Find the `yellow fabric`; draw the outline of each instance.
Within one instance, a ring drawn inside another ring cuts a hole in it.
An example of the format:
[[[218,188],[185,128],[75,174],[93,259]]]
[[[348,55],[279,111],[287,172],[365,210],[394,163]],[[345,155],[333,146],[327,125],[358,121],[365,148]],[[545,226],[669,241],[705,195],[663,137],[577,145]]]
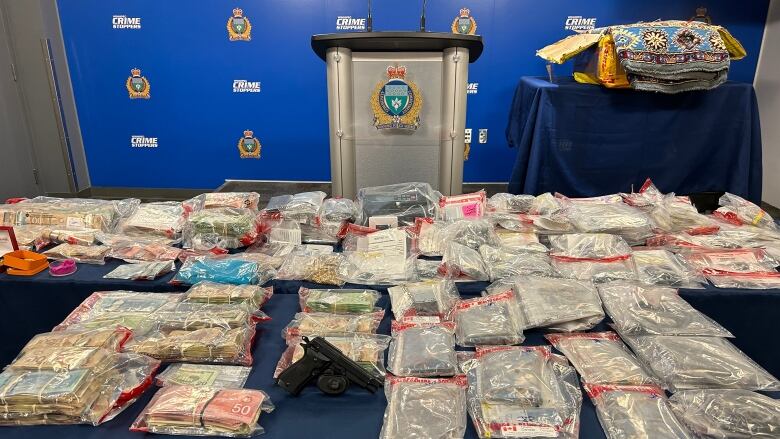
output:
[[[581,83],[597,85],[601,84],[596,77],[588,73],[584,72],[574,72],[574,78],[576,82]]]
[[[609,88],[626,88],[630,87],[626,72],[621,65],[618,59],[613,37],[608,34],[603,36],[599,42],[598,49],[598,79],[603,85]]]
[[[613,37],[608,34],[604,34],[600,40],[597,47],[588,49],[592,52],[581,55],[583,58],[578,60],[575,65],[574,80],[580,83],[593,84],[599,84],[609,88],[626,88],[630,87],[625,70],[620,65],[615,48]]]
[[[738,40],[731,35],[729,31],[722,27],[718,27],[719,33],[729,53],[732,60],[739,60],[747,56],[747,52]]]
[[[568,37],[553,44],[547,46],[537,51],[537,56],[553,63],[561,64],[567,61],[597,43],[602,36],[599,34],[576,34]]]

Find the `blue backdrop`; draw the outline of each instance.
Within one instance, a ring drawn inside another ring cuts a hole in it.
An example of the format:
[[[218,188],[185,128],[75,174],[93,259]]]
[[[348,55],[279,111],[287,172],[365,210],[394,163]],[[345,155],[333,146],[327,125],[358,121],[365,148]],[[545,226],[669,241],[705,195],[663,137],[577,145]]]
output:
[[[214,188],[227,179],[330,181],[325,65],[310,49],[311,34],[336,32],[339,16],[366,17],[366,0],[236,0],[229,2],[209,0],[78,0],[58,0],[59,11],[92,185],[105,187]],[[749,57],[732,64],[730,80],[753,82],[769,1],[738,2],[731,0],[659,0],[653,1],[597,0],[583,1],[561,0],[429,0],[427,29],[447,33],[462,7],[469,8],[486,45],[483,56],[470,67],[469,82],[478,84],[468,98],[467,127],[473,129],[474,141],[463,175],[466,182],[508,181],[516,151],[507,148],[504,133],[514,89],[521,75],[546,75],[545,63],[534,55],[536,50],[573,32],[565,28],[568,17],[596,18],[596,27],[643,20],[692,18],[698,6],[706,6],[714,23],[724,25],[745,45]],[[374,30],[418,30],[421,0],[373,0]],[[238,6],[252,24],[251,41],[229,41],[226,23]],[[149,81],[150,99],[130,99],[125,84],[134,67]],[[261,159],[240,159],[237,143],[248,128],[262,144]],[[234,80],[260,82],[260,92],[233,92]],[[477,144],[477,130],[488,128],[488,143]],[[570,65],[556,68],[556,74],[570,74]],[[132,136],[148,138],[133,146]]]

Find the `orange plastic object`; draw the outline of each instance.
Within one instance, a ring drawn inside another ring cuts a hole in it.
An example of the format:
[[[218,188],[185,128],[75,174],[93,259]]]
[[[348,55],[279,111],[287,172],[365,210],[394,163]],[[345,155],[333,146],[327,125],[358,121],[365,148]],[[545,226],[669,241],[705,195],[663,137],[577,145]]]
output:
[[[34,274],[49,266],[46,256],[34,252],[23,250],[18,250],[5,254],[3,257],[3,265],[9,267],[8,273],[11,274],[12,270],[19,272],[21,271],[26,272],[36,271]]]
[[[8,275],[21,276],[31,276],[39,273],[45,270],[48,266],[48,261],[47,263],[37,268],[29,270],[21,270],[12,268],[8,268],[6,272]]]

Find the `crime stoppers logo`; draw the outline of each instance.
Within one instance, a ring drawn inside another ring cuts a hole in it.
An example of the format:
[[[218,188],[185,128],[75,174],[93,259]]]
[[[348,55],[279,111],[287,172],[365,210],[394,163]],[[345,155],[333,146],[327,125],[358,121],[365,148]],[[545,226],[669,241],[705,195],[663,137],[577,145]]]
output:
[[[251,32],[252,26],[248,18],[243,15],[243,10],[239,8],[235,8],[233,11],[233,15],[227,20],[227,29],[230,41],[251,41]]]
[[[476,94],[478,93],[478,89],[479,83],[475,82],[469,82],[467,86],[467,94]]]
[[[336,30],[366,31],[366,18],[355,18],[351,16],[338,16],[336,22]]]
[[[580,16],[569,16],[565,23],[565,29],[577,32],[582,32],[591,30],[596,28],[596,18],[587,18]]]
[[[237,79],[233,81],[233,93],[259,93],[261,90],[261,85],[260,81],[254,82],[241,79]]]
[[[113,15],[112,20],[112,25],[113,29],[141,29],[141,17],[129,17],[125,15]]]
[[[240,154],[240,158],[255,158],[259,159],[260,157],[262,147],[259,140],[253,136],[253,131],[249,130],[245,130],[243,133],[243,137],[239,139],[238,143],[238,147]]]
[[[131,76],[127,78],[126,84],[126,88],[129,94],[130,99],[150,99],[150,84],[146,77],[141,76],[141,70],[137,68],[131,69]]]
[[[132,135],[130,142],[132,148],[158,148],[158,138],[154,137],[148,137],[141,135]]]

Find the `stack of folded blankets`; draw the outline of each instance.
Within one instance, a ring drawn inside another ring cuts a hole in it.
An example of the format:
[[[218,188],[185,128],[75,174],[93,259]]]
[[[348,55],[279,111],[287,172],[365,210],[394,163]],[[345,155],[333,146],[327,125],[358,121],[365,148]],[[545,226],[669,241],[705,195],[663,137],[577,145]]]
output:
[[[610,88],[629,88],[673,94],[693,90],[709,90],[726,82],[731,60],[738,60],[746,56],[745,49],[725,28],[697,22],[670,20],[610,26],[571,36],[539,50],[536,54],[550,62],[560,64],[575,57],[575,78],[578,82],[600,84]]]

